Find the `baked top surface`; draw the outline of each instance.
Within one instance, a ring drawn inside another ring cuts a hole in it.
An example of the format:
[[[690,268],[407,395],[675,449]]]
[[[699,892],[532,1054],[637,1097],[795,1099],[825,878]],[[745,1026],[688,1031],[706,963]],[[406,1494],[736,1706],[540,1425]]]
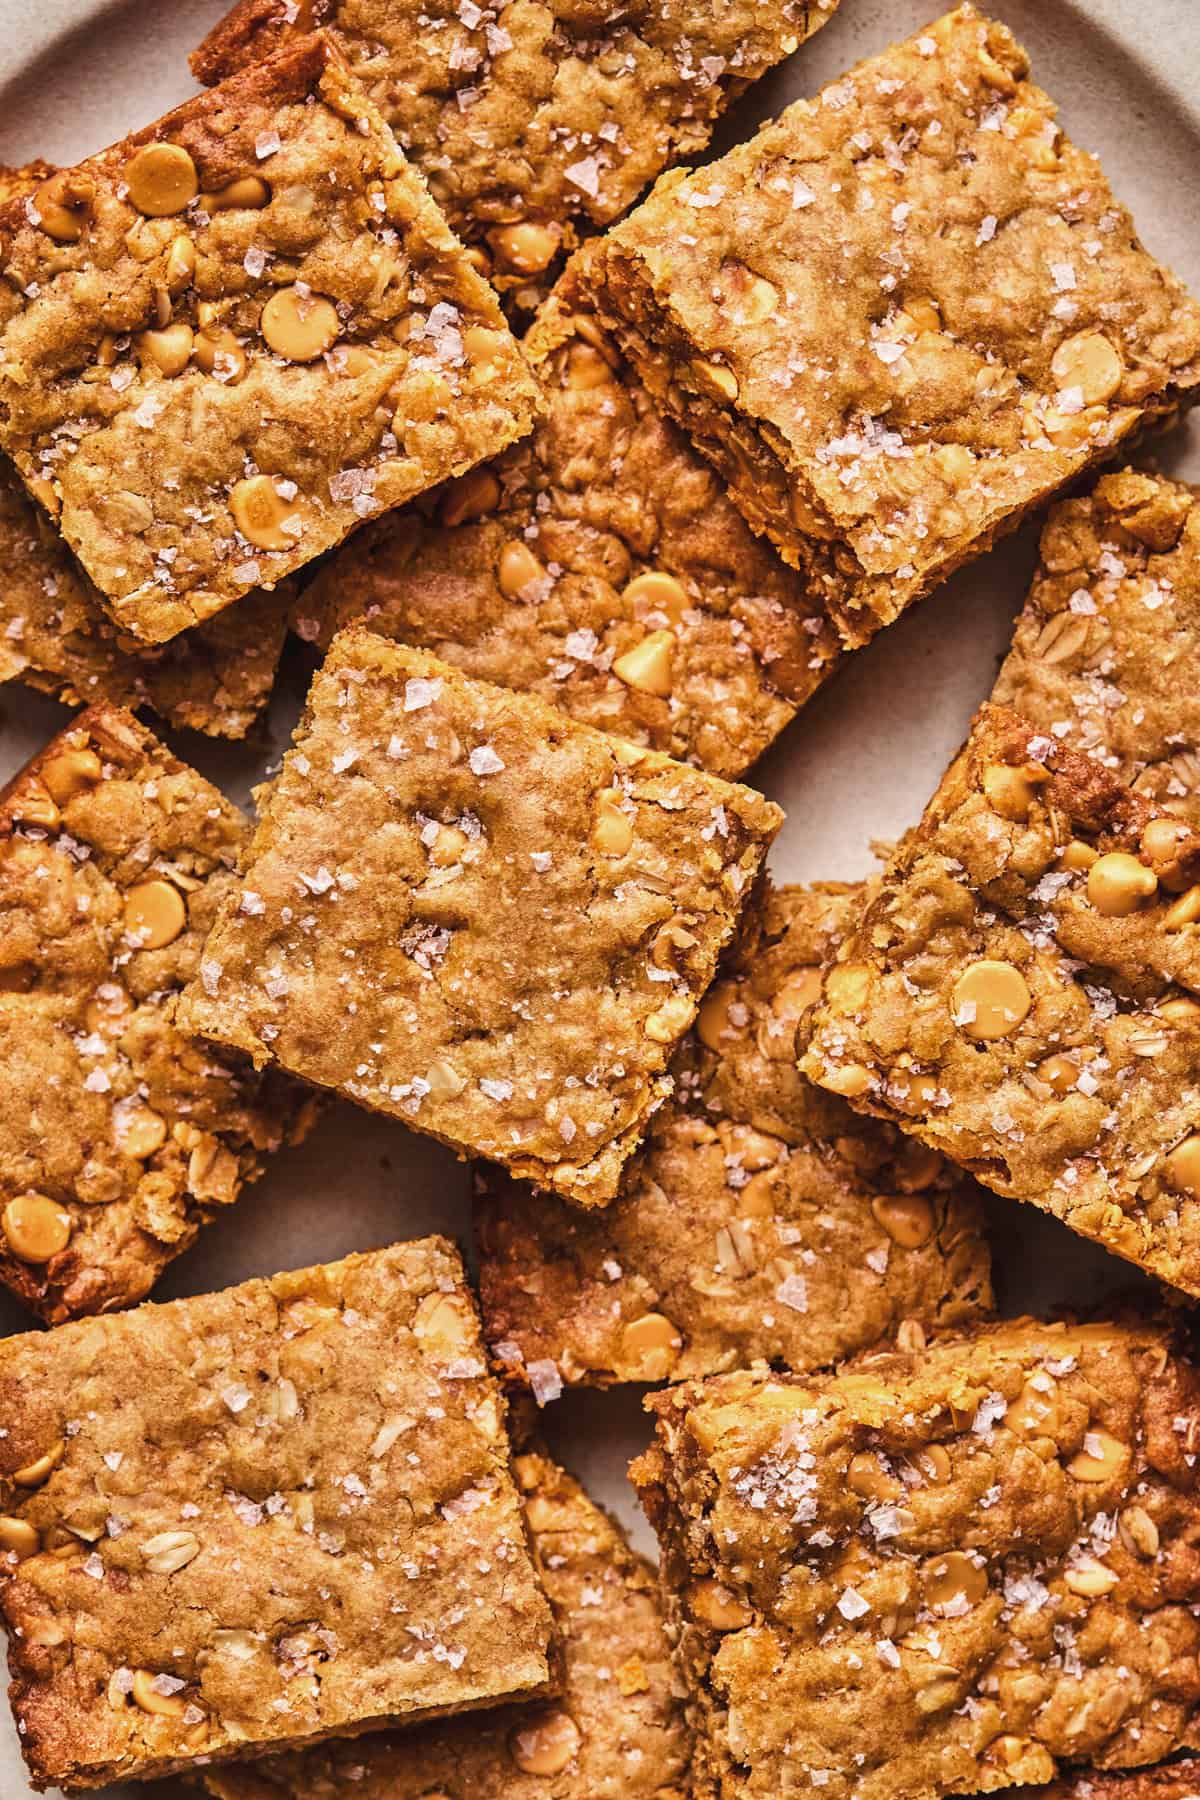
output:
[[[465,680],[444,663],[355,627],[334,639],[244,862],[245,894],[221,910],[181,1016],[195,1029],[394,1115],[461,1148],[501,1160],[588,1205],[612,1198],[621,1167],[665,1090],[668,1056],[692,1018],[780,821],[778,811],[757,794],[575,724],[533,697]]]
[[[159,642],[313,559],[358,523],[501,448],[530,424],[534,389],[494,300],[326,38],[309,36],[141,132],[0,208],[0,442],[59,525],[120,623],[144,641]]]
[[[990,1302],[988,1251],[973,1185],[897,1128],[861,1118],[841,1099],[809,1084],[795,1067],[795,1037],[800,1014],[819,989],[820,968],[862,906],[859,887],[775,890],[732,947],[673,1066],[678,1091],[656,1118],[614,1204],[592,1216],[492,1171],[479,1170],[475,1220],[482,1247],[481,1294],[487,1336],[506,1373],[534,1384],[694,1378],[760,1359],[801,1369],[830,1363],[895,1333],[905,1319],[944,1330],[965,1324]]]
[[[249,827],[235,807],[120,708],[94,707],[70,725],[0,795],[0,1048],[4,1101],[0,1148],[0,1278],[49,1321],[131,1303],[143,1297],[167,1263],[260,1172],[265,1156],[306,1129],[313,1100],[273,1072],[265,1079],[225,1054],[184,1038],[172,1022],[172,1003],[194,971],[221,894],[234,886],[233,866]]]
[[[217,1800],[333,1800],[424,1800],[433,1793],[469,1800],[675,1800],[686,1783],[688,1741],[674,1687],[654,1572],[630,1550],[622,1533],[569,1475],[538,1451],[516,1456],[514,1470],[534,1551],[562,1642],[563,1688],[557,1698],[326,1747],[251,1767],[229,1767],[208,1773],[205,1785]]]
[[[550,1617],[530,1560],[511,1472],[501,1396],[486,1371],[474,1307],[457,1252],[445,1239],[427,1239],[203,1296],[0,1343],[0,1478],[8,1510],[38,1533],[43,1547],[10,1570],[0,1594],[27,1757],[44,1780],[84,1785],[346,1730],[545,1688]]]

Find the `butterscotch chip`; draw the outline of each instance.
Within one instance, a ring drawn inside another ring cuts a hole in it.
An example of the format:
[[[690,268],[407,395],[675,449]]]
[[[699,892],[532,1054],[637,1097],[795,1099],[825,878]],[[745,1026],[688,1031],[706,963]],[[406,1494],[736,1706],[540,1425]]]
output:
[[[825,983],[823,998],[802,1022],[801,1068],[811,1079],[976,1171],[987,1186],[1048,1210],[1085,1236],[1191,1293],[1200,1293],[1200,1159],[1190,1147],[1200,1140],[1200,935],[1189,919],[1200,863],[1200,836],[1192,819],[1163,814],[1159,801],[1105,761],[1061,747],[1055,734],[991,703],[977,715],[968,743],[947,772],[921,821],[890,858],[881,891],[857,921]],[[996,812],[992,772],[1002,766],[1022,771],[1033,761],[1045,770],[1020,818]],[[836,976],[853,967],[857,986],[849,1005]]]
[[[546,421],[489,468],[476,470],[398,516],[357,534],[305,590],[295,615],[302,636],[326,646],[336,628],[362,617],[372,628],[440,655],[470,675],[534,692],[581,721],[732,777],[748,768],[838,663],[837,637],[805,583],[750,531],[708,466],[624,364],[590,312],[591,259],[574,258],[523,344],[542,383]]]
[[[909,1351],[871,1355],[826,1376],[744,1371],[681,1384],[651,1398],[657,1439],[630,1472],[658,1536],[696,1749],[692,1776],[698,1792],[748,1800],[819,1790],[837,1800],[884,1800],[898,1791],[935,1798],[1064,1777],[1055,1800],[1087,1800],[1089,1784],[1071,1770],[1160,1761],[1191,1741],[1200,1623],[1179,1603],[1175,1572],[1197,1526],[1191,1463],[1200,1435],[1200,1376],[1170,1331],[1156,1324],[1046,1324],[1024,1319],[986,1326]],[[1055,1405],[1032,1436],[1012,1409],[1044,1387]],[[1152,1557],[1117,1527],[1130,1505],[1147,1515],[1137,1528]],[[1155,1788],[1132,1787],[1125,1800],[1150,1800]],[[710,1618],[703,1596],[721,1592]]]
[[[214,788],[177,760],[126,712],[98,706],[79,716],[0,795],[0,1064],[7,1107],[0,1139],[0,1280],[50,1323],[141,1300],[168,1262],[261,1171],[267,1155],[306,1129],[313,1103],[277,1077],[261,1079],[244,1065],[185,1037],[171,1021],[175,999],[193,970],[220,894],[234,888],[233,865],[247,829],[241,816]]]
[[[488,1156],[584,1205],[606,1204],[669,1084],[667,1066],[733,931],[782,815],[759,795],[647,751],[629,767],[611,738],[574,722],[534,697],[468,680],[444,662],[354,627],[334,639],[243,866],[250,907],[233,894],[218,915],[179,1019],[194,1030],[429,1132],[463,1152]],[[686,924],[693,941],[665,971],[653,954],[661,927]],[[450,825],[467,841],[457,861],[430,874],[429,848]],[[462,1080],[433,1088],[425,1072],[444,1060]],[[626,866],[627,833],[637,867]]]
[[[446,1240],[431,1238],[203,1296],[4,1340],[0,1347],[0,1504],[44,1546],[31,1552],[11,1525],[5,1535],[21,1561],[0,1561],[0,1614],[9,1634],[13,1705],[34,1782],[74,1789],[212,1765],[373,1725],[541,1695],[550,1688],[551,1615],[529,1555],[498,1388],[489,1377],[461,1258]],[[431,1310],[452,1308],[460,1321],[453,1343],[425,1329]]]
[[[629,1548],[617,1526],[546,1456],[534,1450],[515,1458],[514,1471],[562,1648],[562,1691],[545,1705],[508,1706],[390,1734],[376,1734],[246,1766],[228,1766],[203,1772],[206,1791],[218,1800],[542,1800],[589,1800],[618,1791],[632,1800],[680,1800],[691,1750],[674,1686],[653,1572]]]
[[[1139,429],[1193,400],[1200,385],[1200,310],[1173,275],[1148,256],[1095,160],[1060,131],[1052,101],[1030,80],[1028,57],[1005,26],[962,4],[917,35],[862,63],[713,162],[660,185],[602,241],[595,304],[650,391],[715,464],[745,515],[805,577],[846,644],[859,644]]]
[[[859,890],[832,886],[773,890],[743,927],[671,1068],[676,1087],[627,1170],[618,1200],[595,1217],[493,1172],[481,1172],[475,1201],[482,1303],[489,1342],[507,1378],[528,1382],[543,1363],[557,1368],[564,1383],[587,1385],[694,1377],[761,1359],[803,1369],[841,1360],[906,1328],[947,1329],[969,1322],[989,1303],[988,1257],[977,1193],[934,1154],[810,1085],[795,1068],[796,1000],[819,984],[819,969],[857,913]],[[875,1464],[852,1472],[852,1480],[881,1478]]]
[[[491,290],[470,264],[377,110],[326,35],[311,32],[59,178],[71,195],[87,195],[85,228],[53,238],[24,197],[0,202],[0,442],[33,497],[49,511],[121,629],[146,644],[161,644],[313,560],[360,525],[503,449],[531,426],[537,393]]]

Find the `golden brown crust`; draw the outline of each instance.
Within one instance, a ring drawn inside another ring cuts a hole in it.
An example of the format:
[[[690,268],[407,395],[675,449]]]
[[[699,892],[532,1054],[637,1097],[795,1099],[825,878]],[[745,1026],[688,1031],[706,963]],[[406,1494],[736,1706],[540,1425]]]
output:
[[[162,642],[261,585],[270,585],[341,540],[353,527],[502,448],[531,425],[536,392],[491,291],[474,270],[383,123],[324,36],[307,37],[25,196],[0,204],[0,443],[61,528],[119,624],[146,642]]]
[[[696,1800],[764,1800],[818,1786],[834,1800],[879,1800],[900,1790],[918,1800],[958,1792],[1039,1786],[1076,1761],[1113,1769],[1154,1762],[1197,1741],[1199,1627],[1191,1603],[1197,1578],[1195,1458],[1200,1439],[1200,1377],[1168,1330],[1152,1324],[1046,1325],[1027,1320],[1004,1322],[911,1354],[873,1355],[817,1380],[741,1372],[653,1396],[657,1441],[631,1472],[664,1547],[664,1577],[697,1739]]]
[[[1095,160],[1060,135],[1051,101],[1028,78],[1028,58],[1007,29],[963,5],[909,41],[861,64],[812,101],[799,101],[751,140],[693,174],[665,177],[650,198],[604,240],[601,307],[648,386],[716,464],[752,525],[774,537],[786,559],[805,570],[848,643],[860,642],[1124,439],[1194,398],[1200,379],[1200,310],[1173,276],[1147,256]]]
[[[0,1278],[50,1323],[143,1299],[163,1268],[261,1172],[268,1153],[302,1136],[313,1115],[313,1098],[279,1076],[257,1077],[244,1062],[186,1039],[173,1025],[173,1003],[195,968],[221,893],[233,887],[233,863],[249,829],[236,809],[125,712],[101,705],[84,713],[45,747],[0,793],[0,1058],[4,1096],[0,1151]]]
[[[809,1084],[795,1068],[795,1030],[802,1010],[819,990],[819,970],[861,908],[861,888],[778,889],[727,957],[701,1008],[699,1032],[690,1034],[672,1064],[677,1092],[654,1121],[613,1205],[592,1217],[492,1171],[480,1170],[476,1217],[481,1246],[481,1296],[488,1341],[506,1376],[545,1386],[701,1376],[759,1360],[800,1370],[828,1364],[902,1331],[962,1328],[990,1304],[989,1259],[977,1194],[970,1183],[895,1128],[857,1117],[844,1101]]]
[[[426,1800],[435,1793],[471,1800],[681,1800],[674,1784],[686,1780],[688,1742],[674,1688],[653,1571],[630,1550],[622,1532],[566,1473],[538,1450],[517,1456],[513,1465],[536,1558],[562,1641],[565,1670],[562,1693],[549,1705],[506,1707],[480,1715],[273,1759],[252,1769],[231,1767],[206,1775],[206,1790],[218,1800]]]
[[[334,639],[243,864],[246,891],[222,907],[181,1013],[189,1027],[399,1118],[463,1151],[490,1156],[587,1206],[613,1198],[623,1165],[667,1089],[666,1068],[728,940],[783,815],[759,795],[576,724],[535,698],[468,681],[446,664],[355,627]]]
[[[547,1691],[551,1617],[531,1562],[511,1472],[501,1396],[486,1371],[471,1294],[454,1246],[436,1237],[118,1316],[0,1343],[0,1500],[6,1516],[0,1607],[10,1639],[11,1697],[34,1780],[74,1790],[319,1741],[325,1737]]]
[[[1044,1800],[1197,1800],[1200,1795],[1200,1758],[1184,1756],[1175,1761],[1148,1769],[1129,1771],[1098,1771],[1090,1769],[1071,1773],[1041,1789],[1021,1791],[1021,1800],[1034,1800],[1035,1793]]]

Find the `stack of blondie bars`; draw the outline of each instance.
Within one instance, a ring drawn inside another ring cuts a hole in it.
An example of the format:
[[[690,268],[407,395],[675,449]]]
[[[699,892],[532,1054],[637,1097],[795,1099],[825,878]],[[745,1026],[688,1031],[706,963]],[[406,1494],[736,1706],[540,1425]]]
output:
[[[1200,1299],[1200,701],[1200,493],[1127,460],[1200,396],[1200,305],[1143,248],[1095,160],[1067,140],[1011,31],[965,4],[692,170],[725,106],[829,19],[837,0],[418,6],[414,0],[240,0],[191,59],[208,92],[72,169],[31,162],[0,177],[0,671],[77,709],[0,797],[0,1279],[48,1328],[0,1338],[0,1599],[19,1742],[38,1790],[174,1775],[222,1800],[934,1800],[1010,1787],[1060,1800],[1188,1800],[1200,1776],[1200,1368],[1187,1301]],[[994,689],[928,806],[870,881],[775,884],[765,866],[783,812],[742,778],[812,696],[898,615],[1034,514],[1042,557]],[[145,1303],[157,1279],[334,1097],[437,1140],[472,1163],[476,1260],[436,1235],[265,1276],[204,1296]],[[1017,1214],[983,1191],[1040,1208],[1154,1279],[1104,1315],[1004,1318],[992,1292],[990,1242]],[[629,1474],[662,1548],[656,1573],[546,1447],[541,1416],[566,1390],[649,1383],[653,1438]],[[145,723],[246,739],[269,699],[287,634],[307,668],[305,709],[249,820]]]

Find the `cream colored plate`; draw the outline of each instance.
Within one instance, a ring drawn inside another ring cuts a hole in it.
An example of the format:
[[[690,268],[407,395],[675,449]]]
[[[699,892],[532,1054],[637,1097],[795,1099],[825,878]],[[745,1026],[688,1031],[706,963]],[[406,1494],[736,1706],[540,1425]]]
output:
[[[871,867],[870,842],[893,837],[915,820],[991,681],[1032,564],[1035,537],[1028,530],[949,584],[858,656],[795,724],[760,767],[758,781],[789,813],[771,863],[780,880],[853,878]],[[1060,103],[1065,129],[1100,156],[1119,195],[1131,206],[1147,246],[1200,291],[1200,11],[1192,0],[994,0],[993,6],[1032,51],[1035,76]],[[358,1111],[334,1109],[304,1148],[278,1159],[268,1177],[167,1274],[157,1297],[195,1293],[436,1229],[469,1237],[464,1171],[433,1143]],[[220,13],[220,0],[88,7],[73,0],[0,0],[0,161],[74,160],[152,119],[192,91],[185,55]],[[1128,1278],[1128,1270],[1029,1209],[997,1202],[997,1249],[1006,1311],[1068,1299],[1087,1304]],[[853,61],[928,22],[939,0],[843,0],[841,11],[810,45],[744,99],[722,136],[743,137],[789,100],[814,91]],[[649,1543],[623,1472],[646,1438],[638,1394],[570,1395],[547,1411],[546,1432],[590,1487]],[[251,752],[178,737],[181,752],[241,801],[285,743],[301,699],[294,679],[271,709],[271,752]],[[5,778],[66,719],[66,711],[15,686],[0,691],[0,777]],[[0,1708],[0,1800],[25,1800],[30,1795],[6,1709]],[[1165,470],[1200,480],[1197,426],[1160,446]],[[28,1322],[15,1304],[0,1298],[0,1331],[21,1330]]]

